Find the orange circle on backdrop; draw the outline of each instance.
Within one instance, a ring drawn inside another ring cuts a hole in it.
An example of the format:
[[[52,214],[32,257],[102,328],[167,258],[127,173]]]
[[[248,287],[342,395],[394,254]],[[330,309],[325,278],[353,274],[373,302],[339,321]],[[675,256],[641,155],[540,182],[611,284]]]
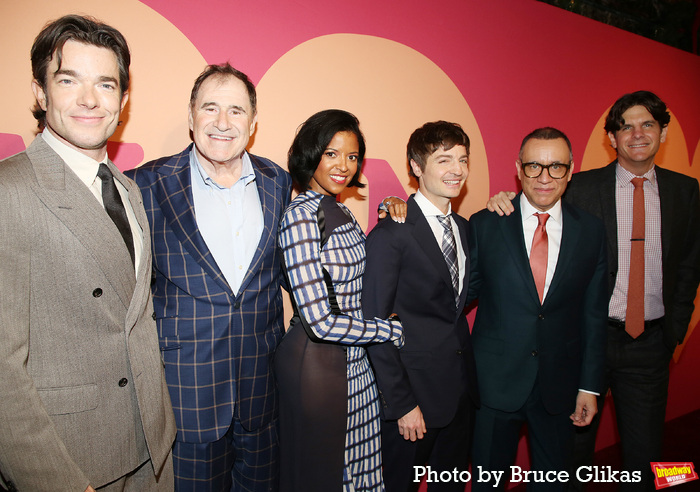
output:
[[[358,117],[367,142],[366,158],[384,160],[389,164],[407,194],[413,193],[418,184],[409,177],[406,155],[406,144],[411,133],[426,122],[438,120],[457,122],[465,129],[471,140],[470,171],[467,182],[468,194],[464,192],[455,204],[458,211],[465,216],[483,208],[489,196],[489,177],[485,148],[479,128],[472,112],[458,88],[438,66],[419,52],[397,42],[374,36],[351,34],[333,34],[312,39],[297,46],[283,55],[265,74],[258,85],[258,126],[251,152],[270,158],[286,168],[286,153],[299,125],[317,111],[334,108],[350,111]],[[362,202],[366,189],[354,195],[344,196],[343,200],[352,210],[363,228],[367,229],[368,215],[367,204]]]

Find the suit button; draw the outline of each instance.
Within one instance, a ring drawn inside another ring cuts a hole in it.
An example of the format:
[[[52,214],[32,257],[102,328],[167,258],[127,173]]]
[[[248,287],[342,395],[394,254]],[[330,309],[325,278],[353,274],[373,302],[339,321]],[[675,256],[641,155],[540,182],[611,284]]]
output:
[[[157,319],[156,314],[154,311],[152,314],[152,319],[155,320]]]
[[[544,315],[540,314],[538,315],[538,319],[542,320],[544,319]]]
[[[234,308],[236,309],[239,309],[240,307],[240,301],[236,301],[234,304]]]
[[[531,353],[532,356],[535,357],[538,355],[538,351],[537,350],[533,350]]]
[[[126,378],[121,378],[118,383],[119,387],[125,387],[128,383],[128,379]]]
[[[458,355],[462,355],[463,351],[462,353],[462,350],[456,350],[456,354]]]
[[[95,288],[92,293],[93,297],[97,298],[102,296],[103,292],[102,289],[98,288]]]

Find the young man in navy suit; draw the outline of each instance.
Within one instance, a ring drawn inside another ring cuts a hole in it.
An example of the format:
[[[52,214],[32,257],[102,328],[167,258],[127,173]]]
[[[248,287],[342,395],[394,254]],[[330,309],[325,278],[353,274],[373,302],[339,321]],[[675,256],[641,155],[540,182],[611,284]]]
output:
[[[510,477],[509,469],[515,458],[521,427],[527,423],[532,469],[545,475],[543,481],[532,483],[532,490],[561,490],[564,485],[555,474],[567,471],[574,426],[588,426],[597,410],[596,395],[602,391],[605,351],[605,335],[607,312],[607,270],[604,227],[600,219],[560,201],[570,179],[573,156],[568,138],[555,128],[541,128],[531,132],[523,141],[515,167],[524,191],[514,199],[515,213],[502,217],[484,210],[471,217],[471,273],[468,301],[478,297],[479,301],[473,332],[474,349],[482,404],[476,415],[473,455],[473,490],[503,490]],[[491,480],[485,480],[482,470],[488,471]]]
[[[366,242],[367,256],[363,292],[363,307],[365,318],[382,317],[397,312],[404,326],[405,346],[400,351],[391,344],[381,344],[370,347],[368,351],[376,376],[382,407],[382,447],[385,486],[388,492],[417,490],[421,480],[414,480],[416,471],[427,465],[434,471],[467,471],[474,411],[479,401],[469,329],[464,310],[470,268],[468,250],[468,222],[451,210],[451,200],[461,193],[468,174],[470,139],[458,124],[441,121],[426,124],[414,132],[410,138],[407,151],[411,174],[418,179],[419,189],[407,202],[408,211],[404,225],[387,220],[379,223],[370,234]],[[464,490],[465,484],[459,480],[429,485],[429,490]]]

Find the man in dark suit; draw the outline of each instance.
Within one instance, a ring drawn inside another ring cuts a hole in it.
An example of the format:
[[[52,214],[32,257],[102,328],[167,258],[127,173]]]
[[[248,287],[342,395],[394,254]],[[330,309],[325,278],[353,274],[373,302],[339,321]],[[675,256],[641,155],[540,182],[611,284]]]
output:
[[[107,156],[107,139],[113,134],[128,98],[130,53],[126,41],[116,29],[92,19],[71,14],[48,24],[35,40],[31,55],[36,118],[42,131],[25,151],[0,162],[0,395],[0,488],[24,491],[171,491],[173,486],[171,451],[176,429],[162,367],[150,293],[151,253],[147,219],[138,187],[120,173]]]
[[[696,179],[658,167],[655,158],[661,143],[665,141],[670,116],[663,101],[650,91],[640,91],[622,96],[612,107],[606,119],[605,128],[618,159],[604,168],[578,173],[566,195],[568,201],[602,218],[605,224],[608,240],[609,273],[608,277],[609,311],[606,384],[600,406],[609,387],[613,396],[625,470],[642,472],[643,484],[621,484],[621,490],[656,490],[649,462],[660,461],[668,391],[670,359],[677,345],[684,340],[694,308],[693,304],[700,278],[700,196]],[[643,263],[635,268],[631,256],[634,186],[630,181],[636,177],[643,178]],[[575,467],[592,464],[599,418],[593,425],[577,432]],[[643,290],[635,295],[632,290],[630,271],[642,271]],[[628,326],[633,315],[629,309],[640,314],[638,333]]]
[[[643,483],[620,483],[623,490],[655,490],[650,462],[660,461],[668,390],[670,359],[675,348],[685,337],[694,308],[693,303],[700,278],[700,196],[696,179],[659,167],[654,161],[661,143],[665,141],[670,116],[664,101],[649,91],[638,91],[623,96],[615,102],[606,118],[605,129],[618,157],[605,168],[576,173],[563,199],[603,219],[607,233],[609,317],[607,331],[608,347],[605,385],[598,405],[602,405],[609,387],[612,393],[622,448],[624,471],[641,473]],[[589,428],[576,430],[574,471],[581,466],[592,464],[599,418]],[[633,236],[634,186],[631,181],[636,177],[643,178],[643,242]],[[644,272],[642,292],[628,298],[631,271]],[[630,268],[632,243],[644,244],[643,252],[644,264]],[[508,211],[510,202],[503,197],[488,206]],[[628,328],[628,307],[634,321],[634,313],[639,313],[637,328]],[[571,488],[582,489],[582,484],[572,481]]]
[[[368,352],[376,375],[382,406],[382,447],[385,486],[388,492],[417,490],[421,480],[414,481],[415,467],[430,466],[433,471],[467,470],[474,410],[478,400],[473,354],[468,325],[464,311],[470,267],[467,242],[468,222],[451,210],[451,199],[459,195],[467,178],[470,141],[459,125],[442,121],[425,124],[411,135],[407,150],[411,174],[418,179],[419,189],[408,201],[408,210],[405,225],[386,220],[379,223],[370,234],[366,242],[367,256],[362,297],[364,317],[385,317],[397,312],[404,326],[405,346],[399,351],[390,343],[369,347]],[[464,490],[464,482],[452,481],[448,483],[429,483],[429,490]]]
[[[278,488],[277,395],[270,360],[283,332],[280,255],[276,239],[279,219],[290,199],[291,181],[289,174],[269,160],[249,154],[245,150],[257,122],[255,88],[246,75],[226,64],[209,66],[196,80],[191,94],[189,120],[194,143],[179,154],[147,163],[129,173],[141,188],[151,228],[154,263],[154,307],[166,375],[179,431],[174,450],[176,490],[225,490],[266,491]]]
[[[507,471],[515,458],[521,427],[527,422],[532,470],[544,473],[542,480],[534,483],[532,490],[560,490],[563,486],[555,474],[566,470],[574,426],[588,426],[597,410],[596,395],[602,391],[605,345],[607,267],[603,224],[593,216],[560,201],[571,175],[572,157],[570,141],[561,131],[551,128],[541,128],[527,135],[523,141],[516,167],[523,190],[514,201],[515,213],[503,218],[484,209],[471,217],[471,273],[468,301],[478,297],[479,301],[473,332],[474,350],[482,405],[476,415],[473,452],[473,490],[492,490],[497,483],[502,490],[510,475]],[[490,474],[491,480],[480,473],[483,469]]]

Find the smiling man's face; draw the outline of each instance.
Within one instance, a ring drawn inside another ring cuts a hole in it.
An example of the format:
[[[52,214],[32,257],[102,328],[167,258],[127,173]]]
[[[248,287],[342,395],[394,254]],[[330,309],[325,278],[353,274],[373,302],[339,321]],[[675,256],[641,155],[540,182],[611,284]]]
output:
[[[212,75],[203,82],[196,99],[189,111],[189,125],[200,161],[206,168],[205,160],[211,165],[226,165],[239,162],[244,151],[255,128],[257,118],[252,109],[249,96],[245,84],[233,76],[223,76]]]
[[[659,149],[661,143],[665,141],[667,128],[662,129],[660,124],[644,106],[638,105],[630,108],[622,114],[623,124],[616,132],[607,132],[612,146],[616,149],[618,161],[622,167],[637,175],[642,175],[648,171],[653,164],[655,156]]]
[[[47,129],[63,143],[98,161],[105,158],[107,140],[114,132],[118,124],[120,114],[128,99],[128,93],[122,94],[119,84],[119,70],[116,54],[109,49],[68,39],[62,47],[60,68],[55,52],[48,67],[45,88],[36,80],[32,82],[32,88],[39,105],[46,113],[45,120]]]

